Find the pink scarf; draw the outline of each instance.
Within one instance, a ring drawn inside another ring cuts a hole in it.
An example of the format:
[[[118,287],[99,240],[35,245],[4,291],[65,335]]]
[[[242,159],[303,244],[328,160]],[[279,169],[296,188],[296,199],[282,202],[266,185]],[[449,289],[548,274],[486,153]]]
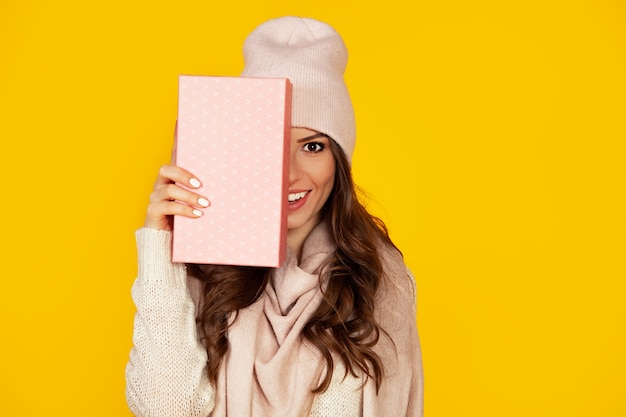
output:
[[[231,348],[226,357],[218,379],[215,408],[211,417],[248,417],[253,416],[278,417],[309,416],[316,396],[310,391],[318,386],[326,365],[317,349],[306,342],[301,336],[302,329],[321,302],[321,291],[319,287],[319,275],[322,264],[335,249],[326,224],[322,222],[305,241],[300,266],[292,251],[288,251],[288,259],[280,269],[276,270],[263,296],[251,306],[240,312],[228,334]],[[393,339],[394,343],[382,336],[375,349],[385,365],[385,377],[380,393],[376,394],[374,384],[368,381],[363,390],[363,413],[364,417],[387,416],[421,416],[421,362],[412,306],[407,304],[411,290],[407,278],[403,289],[391,281],[383,285],[377,299],[377,320]],[[392,265],[386,260],[385,265],[394,267],[388,273],[398,274],[400,264],[400,275],[406,277],[406,270],[400,256],[396,255]],[[387,260],[394,257],[395,251],[386,255]]]

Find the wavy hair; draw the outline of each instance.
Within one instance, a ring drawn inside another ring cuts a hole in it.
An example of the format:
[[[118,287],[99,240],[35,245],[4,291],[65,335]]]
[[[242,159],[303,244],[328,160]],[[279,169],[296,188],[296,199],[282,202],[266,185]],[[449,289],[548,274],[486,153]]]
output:
[[[384,330],[377,324],[374,314],[376,293],[383,278],[383,267],[379,249],[383,244],[395,247],[382,220],[370,214],[357,197],[357,189],[352,179],[350,165],[342,149],[334,140],[328,140],[336,163],[334,188],[322,210],[323,217],[329,223],[331,235],[337,246],[336,250],[327,260],[323,269],[325,276],[319,278],[327,283],[322,302],[303,329],[302,336],[320,351],[326,363],[326,373],[314,393],[322,393],[329,387],[334,368],[333,354],[338,356],[345,366],[347,372],[356,377],[359,371],[375,381],[376,391],[380,388],[383,377],[383,363],[374,348]],[[215,385],[221,363],[229,347],[227,336],[229,324],[235,320],[238,311],[247,307],[259,299],[268,283],[271,272],[271,268],[189,264],[188,272],[202,281],[203,287],[201,307],[197,319],[208,355],[208,378]]]

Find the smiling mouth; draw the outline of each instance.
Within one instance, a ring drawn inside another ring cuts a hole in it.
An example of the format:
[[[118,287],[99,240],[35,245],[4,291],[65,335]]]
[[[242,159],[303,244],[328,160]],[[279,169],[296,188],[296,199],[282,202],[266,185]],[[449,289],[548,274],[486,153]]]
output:
[[[288,196],[288,202],[291,203],[295,202],[302,199],[303,198],[310,192],[308,191],[304,191],[302,192],[294,193],[290,193]]]

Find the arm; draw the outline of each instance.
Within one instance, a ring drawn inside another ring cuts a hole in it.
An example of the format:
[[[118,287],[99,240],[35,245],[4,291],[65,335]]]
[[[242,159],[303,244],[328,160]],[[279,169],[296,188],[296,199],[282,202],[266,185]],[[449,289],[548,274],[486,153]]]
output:
[[[381,257],[384,265],[385,275],[377,294],[375,315],[378,323],[385,331],[374,348],[383,360],[385,375],[380,391],[377,395],[372,384],[367,384],[364,388],[364,417],[384,415],[410,417],[423,417],[423,375],[421,350],[416,323],[415,309],[416,305],[415,292],[415,282],[412,274],[405,265],[401,255],[393,249],[384,248]]]
[[[184,265],[170,262],[170,232],[144,228],[137,232],[139,259],[139,273],[132,289],[132,296],[137,308],[134,325],[133,345],[126,371],[126,390],[128,405],[135,415],[160,417],[207,416],[213,410],[215,393],[207,378],[206,372],[207,352],[198,340],[195,319],[195,307],[186,286],[186,273]]]
[[[132,296],[137,308],[134,325],[133,344],[126,370],[126,393],[129,406],[133,413],[139,417],[169,417],[208,416],[214,407],[215,391],[209,382],[206,374],[207,352],[198,339],[195,320],[195,307],[186,284],[186,270],[184,264],[171,263],[171,219],[174,214],[195,217],[201,215],[201,208],[207,206],[208,202],[203,204],[200,196],[180,187],[176,183],[185,183],[196,189],[199,184],[189,173],[174,166],[163,166],[160,171],[151,197],[144,229],[137,230],[138,260],[138,276],[132,288]]]

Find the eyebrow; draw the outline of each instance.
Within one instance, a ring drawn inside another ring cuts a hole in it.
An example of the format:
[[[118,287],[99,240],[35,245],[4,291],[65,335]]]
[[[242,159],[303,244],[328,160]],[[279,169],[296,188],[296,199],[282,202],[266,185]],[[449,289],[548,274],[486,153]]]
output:
[[[329,138],[330,137],[322,133],[317,133],[312,135],[311,135],[297,140],[297,143],[301,143],[304,142],[321,137]]]

